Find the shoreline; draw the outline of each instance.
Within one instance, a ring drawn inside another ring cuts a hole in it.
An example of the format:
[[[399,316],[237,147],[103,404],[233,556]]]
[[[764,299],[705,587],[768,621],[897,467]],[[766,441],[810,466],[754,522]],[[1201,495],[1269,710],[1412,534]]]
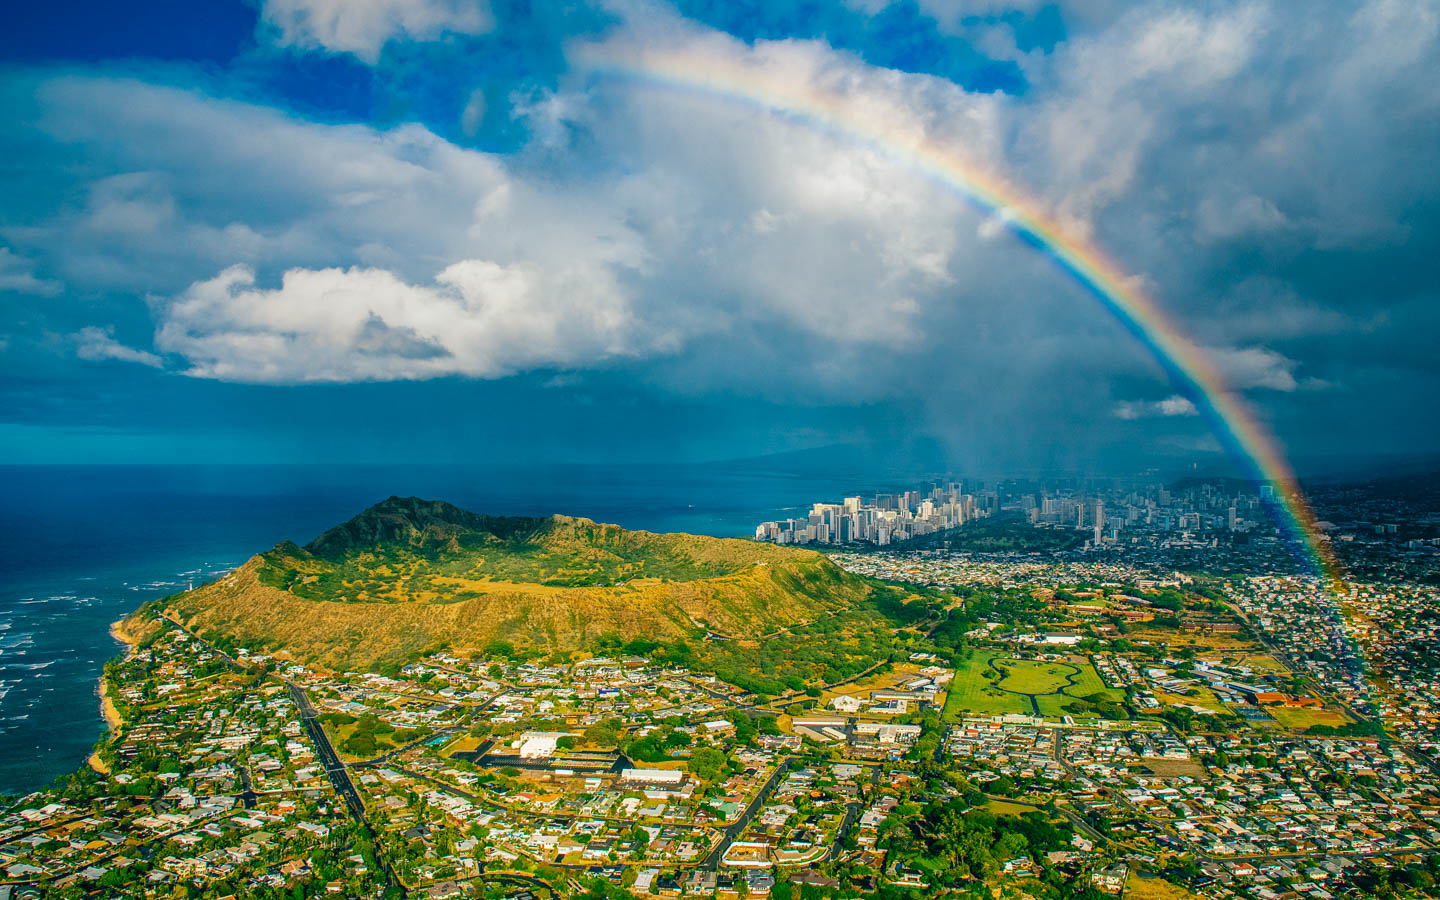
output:
[[[123,724],[123,719],[109,695],[106,677],[102,671],[97,687],[97,693],[100,703],[100,710],[107,727],[107,735],[113,735]],[[126,655],[138,642],[123,628],[124,619],[111,623],[109,630],[110,635],[118,642],[126,646]],[[100,775],[110,775],[110,768],[101,760],[97,749],[91,753],[87,760],[88,765]]]
[[[124,622],[128,616],[110,624],[109,629],[109,633],[116,641],[125,645],[127,652],[139,643],[137,639],[124,630]]]

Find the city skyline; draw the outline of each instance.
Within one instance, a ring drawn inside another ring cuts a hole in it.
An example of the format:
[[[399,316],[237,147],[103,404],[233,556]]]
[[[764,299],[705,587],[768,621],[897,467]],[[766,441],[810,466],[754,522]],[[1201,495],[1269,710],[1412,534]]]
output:
[[[1174,486],[1132,478],[1088,486],[1012,480],[994,483],[973,479],[933,484],[930,488],[876,494],[871,498],[848,496],[839,503],[816,501],[806,517],[764,522],[756,527],[755,540],[805,544],[867,543],[882,546],[953,529],[986,517],[1007,515],[1030,526],[1090,533],[1083,550],[1119,544],[1123,530],[1129,543],[1136,544],[1147,531],[1153,545],[1155,533],[1179,533],[1166,542],[1218,545],[1214,532],[1227,532],[1231,540],[1254,534],[1272,542],[1285,540],[1285,532],[1277,528],[1274,485],[1239,488],[1243,482],[1232,480],[1230,484],[1202,480]],[[1333,523],[1323,522],[1326,542],[1332,539]]]

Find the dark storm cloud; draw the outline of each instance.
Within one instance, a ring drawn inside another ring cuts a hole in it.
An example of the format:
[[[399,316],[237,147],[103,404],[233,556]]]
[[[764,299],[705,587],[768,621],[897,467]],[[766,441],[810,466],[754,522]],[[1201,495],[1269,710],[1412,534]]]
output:
[[[719,426],[750,408],[794,411],[783,441],[825,443],[897,421],[946,438],[962,463],[1076,465],[1095,458],[1206,457],[1217,446],[1144,350],[1048,262],[961,201],[873,150],[751,105],[591,78],[582,53],[523,90],[455,88],[445,117],[432,110],[441,95],[417,87],[414,107],[436,123],[317,123],[262,103],[216,97],[215,78],[160,71],[10,72],[0,141],[28,179],[7,182],[0,287],[22,298],[26,316],[9,322],[8,353],[67,355],[75,365],[145,384],[184,376],[140,371],[163,361],[194,378],[276,385],[394,381],[428,408],[435,378],[507,378],[488,398],[555,391],[524,373],[600,374],[609,391],[582,392],[599,409],[706,409],[715,456],[738,456],[766,441],[754,429]],[[935,65],[886,63],[886,3],[839,6],[822,36],[848,34],[840,51],[825,40],[777,40],[785,15],[750,22],[745,42],[658,5],[620,4],[586,15],[585,35],[636,56],[657,49],[795,84],[825,86],[882,132],[943,142],[1018,186],[1134,276],[1295,451],[1431,448],[1440,434],[1428,407],[1440,374],[1428,337],[1440,329],[1432,248],[1440,244],[1440,37],[1436,3],[1360,2],[1295,6],[1278,2],[1061,6],[1061,22],[1038,34],[1039,5],[989,3],[976,12],[935,0],[904,13],[931,17],[927,48],[955,42],[1020,74],[1006,95]],[[451,3],[357,5],[343,22],[310,0],[264,6],[262,40],[373,64],[386,92],[416,86],[425,61],[466,61],[465,42],[504,38],[505,14]],[[513,151],[480,153],[462,142],[502,118],[524,139]],[[150,321],[153,347],[133,338]],[[246,57],[248,84],[263,53]]]

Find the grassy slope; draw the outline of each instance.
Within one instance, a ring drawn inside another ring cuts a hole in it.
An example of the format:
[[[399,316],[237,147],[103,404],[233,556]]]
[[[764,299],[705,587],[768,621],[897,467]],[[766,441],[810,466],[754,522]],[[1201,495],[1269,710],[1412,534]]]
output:
[[[578,648],[603,635],[665,639],[696,636],[703,628],[738,637],[757,637],[863,601],[870,593],[869,583],[838,568],[817,553],[744,541],[626,531],[581,519],[489,520],[450,508],[392,509],[384,505],[378,525],[371,511],[321,537],[306,550],[288,543],[250,560],[230,576],[169,600],[170,609],[196,631],[226,633],[245,645],[281,648],[290,656],[334,668],[362,668],[440,648],[480,650],[497,639],[528,647]],[[475,520],[504,522],[499,535],[474,530]],[[496,575],[548,581],[494,580]]]

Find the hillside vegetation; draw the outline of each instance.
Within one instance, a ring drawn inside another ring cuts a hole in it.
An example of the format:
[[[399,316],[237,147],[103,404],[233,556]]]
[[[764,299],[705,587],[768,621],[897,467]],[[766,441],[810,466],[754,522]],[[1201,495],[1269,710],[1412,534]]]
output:
[[[613,635],[642,636],[653,641],[679,641],[713,635],[748,641],[866,604],[873,585],[842,570],[818,553],[740,540],[633,531],[572,517],[523,518],[482,516],[439,502],[392,497],[301,547],[289,542],[252,558],[225,578],[164,601],[168,611],[199,633],[224,635],[245,646],[265,648],[336,670],[369,667],[441,649],[482,652],[501,641],[520,648],[581,649]]]
[[[999,516],[974,520],[961,526],[914,538],[904,544],[907,549],[922,549],[932,547],[945,547],[952,550],[989,553],[998,552],[1035,552],[1073,549],[1084,541],[1083,533],[1070,529],[1036,528],[1021,516],[1013,514],[1003,514]]]

